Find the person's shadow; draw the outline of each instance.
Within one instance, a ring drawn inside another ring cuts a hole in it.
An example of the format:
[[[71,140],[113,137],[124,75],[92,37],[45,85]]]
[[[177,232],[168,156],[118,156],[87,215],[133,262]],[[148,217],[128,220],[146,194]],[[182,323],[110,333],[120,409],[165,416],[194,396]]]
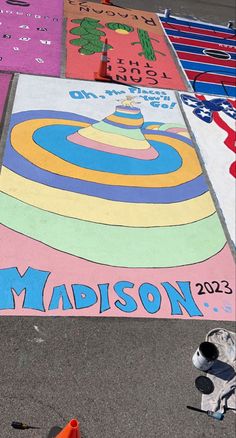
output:
[[[51,428],[48,435],[47,434],[47,438],[56,438],[60,431],[61,432],[62,430],[63,429],[58,426],[55,426]]]

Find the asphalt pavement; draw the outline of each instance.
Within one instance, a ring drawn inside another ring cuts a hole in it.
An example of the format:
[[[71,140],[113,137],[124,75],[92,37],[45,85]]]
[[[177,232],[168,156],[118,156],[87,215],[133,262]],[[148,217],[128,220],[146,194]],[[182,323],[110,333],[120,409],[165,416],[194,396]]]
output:
[[[233,330],[234,324],[209,321],[182,321],[178,320],[78,318],[21,318],[0,318],[0,342],[1,348],[0,367],[1,371],[0,380],[1,393],[0,402],[1,438],[51,438],[55,436],[50,430],[58,431],[73,417],[78,418],[81,424],[82,438],[204,438],[233,438],[235,417],[235,412],[228,412],[222,422],[210,418],[203,414],[189,411],[185,405],[200,407],[201,396],[194,384],[195,378],[202,373],[193,367],[191,360],[193,353],[208,331],[218,326]],[[19,431],[11,429],[10,425],[15,419],[42,428],[38,430]]]

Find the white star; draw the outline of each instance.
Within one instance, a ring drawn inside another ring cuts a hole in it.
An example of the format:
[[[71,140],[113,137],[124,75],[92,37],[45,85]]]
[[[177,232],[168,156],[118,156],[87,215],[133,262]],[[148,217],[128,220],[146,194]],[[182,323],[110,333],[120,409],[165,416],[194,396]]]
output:
[[[224,110],[229,108],[229,104],[222,103],[221,106]]]
[[[206,113],[201,110],[199,113],[200,116],[204,118],[209,118],[209,111],[208,114],[204,114]]]
[[[194,106],[194,107],[198,106],[198,102],[195,102],[189,99],[186,99],[185,103],[188,105]]]
[[[210,110],[204,107],[200,109],[202,110],[201,111],[205,112],[203,113],[208,113],[209,115],[210,111]]]
[[[230,110],[227,110],[227,115],[228,113],[233,115],[236,114],[236,111],[232,109],[228,109]]]

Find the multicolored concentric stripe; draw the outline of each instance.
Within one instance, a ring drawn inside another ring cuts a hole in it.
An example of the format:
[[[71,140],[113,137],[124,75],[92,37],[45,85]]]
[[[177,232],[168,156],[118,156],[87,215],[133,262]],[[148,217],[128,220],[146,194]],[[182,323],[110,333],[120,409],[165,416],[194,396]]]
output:
[[[139,108],[137,114],[140,121],[139,135],[141,140],[136,140],[136,148],[139,149],[140,143],[144,141],[146,149],[156,150],[156,159],[144,160],[115,152],[120,143],[113,145],[114,151],[103,150],[103,141],[107,140],[106,129],[101,129],[101,136],[96,147],[92,148],[77,143],[81,131],[84,139],[91,128],[96,130],[96,125],[102,123],[106,126],[106,118],[100,122],[73,114],[53,111],[33,111],[16,114],[12,116],[11,124],[1,177],[1,222],[11,228],[19,232],[59,250],[101,264],[129,267],[171,267],[198,263],[211,257],[225,246],[225,237],[205,182],[197,156],[185,128],[174,124],[170,125],[151,121],[142,125]],[[132,132],[123,127],[123,142],[128,139],[127,132]],[[133,111],[127,108],[127,120]],[[76,136],[76,142],[68,139],[72,136]],[[114,131],[122,128],[114,126]],[[125,107],[120,109],[125,114]]]
[[[170,17],[168,18],[160,17],[164,27],[177,53],[183,67],[193,87],[194,91],[199,92],[218,95],[236,96],[236,83],[235,79],[236,71],[236,41],[235,30],[219,26]]]

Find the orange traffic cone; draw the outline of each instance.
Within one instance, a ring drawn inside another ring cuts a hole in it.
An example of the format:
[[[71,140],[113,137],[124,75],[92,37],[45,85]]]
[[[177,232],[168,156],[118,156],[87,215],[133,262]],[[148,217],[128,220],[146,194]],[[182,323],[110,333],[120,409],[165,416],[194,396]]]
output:
[[[78,421],[76,419],[72,419],[64,429],[58,434],[56,438],[81,438],[80,430]]]
[[[112,77],[107,74],[107,65],[108,61],[107,50],[107,37],[103,45],[101,58],[100,63],[99,71],[94,73],[94,79],[98,81],[111,81],[112,79]]]

